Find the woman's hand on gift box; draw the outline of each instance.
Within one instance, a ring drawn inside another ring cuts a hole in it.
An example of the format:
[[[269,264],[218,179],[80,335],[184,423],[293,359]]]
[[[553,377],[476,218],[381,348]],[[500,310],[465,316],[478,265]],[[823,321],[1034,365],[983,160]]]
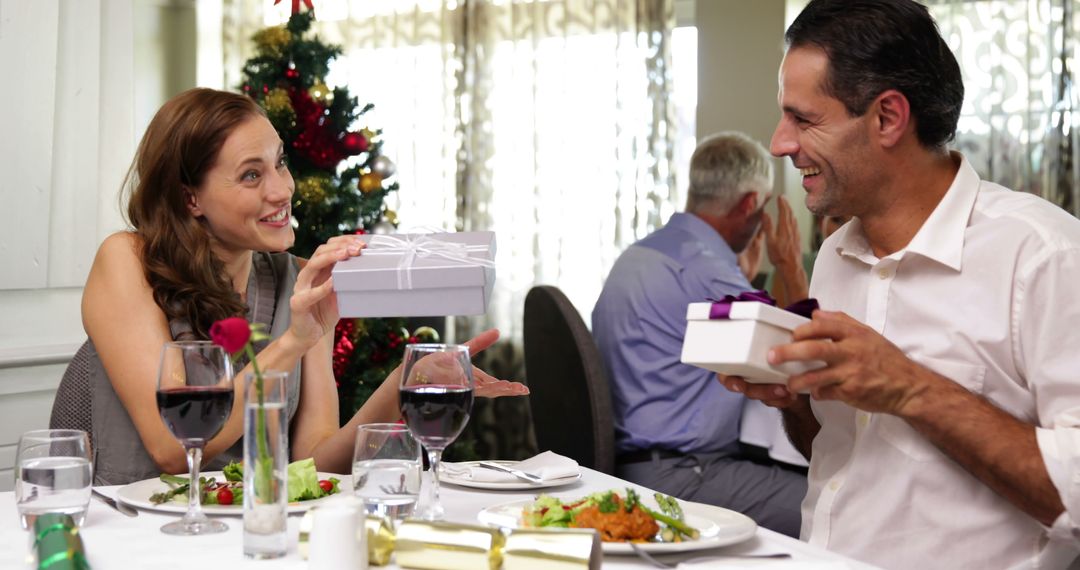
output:
[[[475,396],[492,398],[504,396],[520,396],[529,394],[529,388],[522,383],[498,379],[474,366],[473,370],[474,380],[474,392]],[[470,349],[470,354],[474,355],[486,349],[496,342],[500,332],[496,329],[490,329],[477,335],[465,343]]]
[[[317,248],[309,260],[301,260],[301,266],[290,302],[291,316],[290,332],[306,346],[313,345],[332,331],[339,320],[337,297],[334,293],[331,271],[337,262],[360,255],[365,245],[356,235],[346,235],[332,238]]]

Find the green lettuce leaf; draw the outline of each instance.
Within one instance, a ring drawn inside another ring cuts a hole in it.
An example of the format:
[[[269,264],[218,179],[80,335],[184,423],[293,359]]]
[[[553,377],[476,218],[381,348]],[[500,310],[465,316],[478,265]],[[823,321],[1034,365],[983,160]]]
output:
[[[318,484],[318,475],[313,458],[302,460],[290,463],[287,470],[288,482],[288,501],[292,502],[306,500],[317,499],[325,494]]]

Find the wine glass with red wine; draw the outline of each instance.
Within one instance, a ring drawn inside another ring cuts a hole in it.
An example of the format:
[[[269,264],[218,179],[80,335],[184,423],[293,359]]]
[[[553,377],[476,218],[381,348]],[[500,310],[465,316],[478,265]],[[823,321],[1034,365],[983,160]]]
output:
[[[429,504],[423,507],[419,516],[429,520],[441,520],[445,514],[439,496],[439,464],[443,450],[457,438],[467,423],[472,409],[474,381],[468,347],[464,345],[426,344],[412,344],[405,347],[400,392],[400,408],[405,421],[414,437],[426,447],[432,475],[433,486]]]
[[[202,511],[199,475],[203,449],[208,441],[218,434],[231,414],[234,398],[232,362],[223,348],[208,341],[179,341],[165,343],[162,350],[157,383],[157,406],[165,425],[186,450],[189,469],[188,510],[182,519],[168,523],[161,528],[164,533],[178,535],[194,535],[220,533],[229,529],[223,522],[208,518]]]

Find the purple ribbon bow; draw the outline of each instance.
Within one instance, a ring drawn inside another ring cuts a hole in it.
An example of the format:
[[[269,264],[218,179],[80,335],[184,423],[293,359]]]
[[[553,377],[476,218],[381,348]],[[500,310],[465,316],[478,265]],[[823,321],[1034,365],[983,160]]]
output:
[[[772,306],[777,306],[776,300],[763,290],[742,292],[738,296],[726,295],[722,300],[706,299],[712,303],[709,315],[709,320],[730,319],[731,304],[735,302],[760,302]],[[812,312],[820,307],[815,298],[808,298],[796,302],[783,309],[807,318],[811,318]]]

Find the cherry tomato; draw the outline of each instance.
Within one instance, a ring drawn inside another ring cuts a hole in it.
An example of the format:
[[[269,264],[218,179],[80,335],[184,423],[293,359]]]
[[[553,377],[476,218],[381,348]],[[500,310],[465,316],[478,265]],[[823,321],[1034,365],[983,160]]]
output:
[[[223,505],[232,505],[234,498],[233,492],[227,487],[222,487],[217,492],[217,498],[218,504]]]
[[[333,483],[328,480],[320,480],[318,483],[319,486],[324,492],[329,493],[333,490]]]

